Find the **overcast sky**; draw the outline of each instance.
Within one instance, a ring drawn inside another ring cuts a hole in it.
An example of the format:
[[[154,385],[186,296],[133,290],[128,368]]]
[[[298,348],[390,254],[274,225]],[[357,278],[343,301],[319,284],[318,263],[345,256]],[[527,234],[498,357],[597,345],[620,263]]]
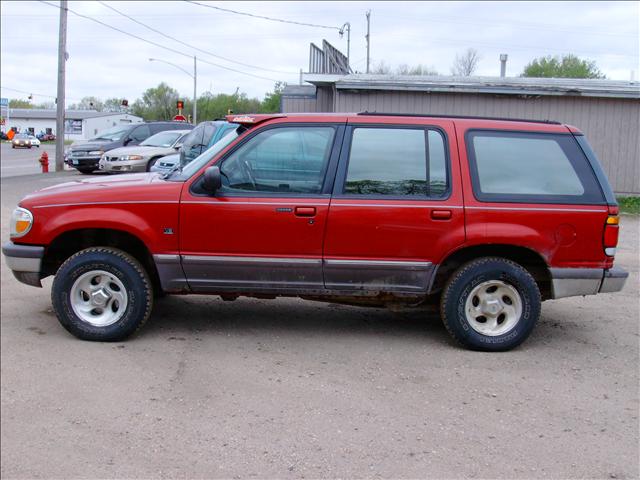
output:
[[[383,61],[389,66],[421,64],[435,68],[440,74],[448,74],[456,54],[474,46],[482,55],[477,75],[499,75],[499,53],[508,53],[507,76],[517,76],[531,59],[542,55],[572,53],[595,61],[609,79],[629,80],[634,70],[635,80],[640,76],[639,49],[640,2],[311,2],[201,2],[258,15],[336,27],[351,23],[351,68],[364,72],[366,65],[366,10],[371,9],[371,64]],[[308,70],[309,43],[320,45],[324,38],[346,53],[346,34],[341,38],[336,29],[322,29],[276,22],[223,12],[182,1],[104,2],[143,23],[204,51],[246,64],[239,65],[190,48],[153,32],[97,2],[69,1],[71,10],[177,51],[172,52],[131,37],[69,12],[68,26],[66,94],[68,104],[90,95],[102,98],[117,97],[135,100],[146,89],[164,81],[190,99],[193,92],[193,80],[185,73],[170,65],[148,61],[151,57],[165,60],[193,72],[193,54],[207,61],[264,78],[258,78],[198,62],[198,92],[232,93],[238,88],[250,96],[261,98],[279,80],[297,84],[300,69]],[[36,103],[54,100],[57,82],[58,2],[52,1],[53,6],[33,1],[2,1],[0,5],[1,27],[1,53],[0,85],[3,97],[26,99],[31,92]]]

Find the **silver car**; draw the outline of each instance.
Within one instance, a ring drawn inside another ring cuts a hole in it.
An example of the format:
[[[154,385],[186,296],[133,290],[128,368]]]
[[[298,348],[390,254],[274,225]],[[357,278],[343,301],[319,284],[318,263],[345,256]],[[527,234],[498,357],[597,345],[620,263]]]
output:
[[[180,147],[184,138],[191,130],[168,130],[156,134],[146,139],[138,145],[129,147],[123,147],[108,151],[103,154],[98,164],[99,170],[112,173],[129,172],[139,172],[150,171],[150,169],[159,158],[176,152]]]

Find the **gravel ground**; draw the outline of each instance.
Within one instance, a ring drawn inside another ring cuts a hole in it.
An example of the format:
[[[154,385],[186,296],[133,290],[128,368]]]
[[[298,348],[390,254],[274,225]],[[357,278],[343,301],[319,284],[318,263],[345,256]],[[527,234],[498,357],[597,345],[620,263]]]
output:
[[[623,293],[545,302],[538,327],[526,343],[512,352],[497,354],[469,352],[454,346],[436,315],[337,306],[292,299],[266,301],[243,299],[231,303],[207,296],[171,297],[158,301],[149,323],[138,335],[125,343],[107,344],[83,342],[71,337],[57,322],[50,305],[50,278],[41,290],[17,283],[1,260],[1,478],[196,477],[254,478],[364,477],[423,478],[639,478],[639,334],[638,217],[625,217],[617,262],[632,273]],[[8,238],[8,215],[21,194],[78,175],[69,173],[2,179],[2,239]]]

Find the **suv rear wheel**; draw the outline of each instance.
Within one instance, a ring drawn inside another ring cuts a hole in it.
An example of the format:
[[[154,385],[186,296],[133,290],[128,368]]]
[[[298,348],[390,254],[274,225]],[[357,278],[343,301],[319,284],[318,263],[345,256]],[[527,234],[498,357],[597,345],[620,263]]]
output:
[[[451,276],[444,289],[441,299],[441,314],[445,325],[450,334],[461,344],[469,349],[489,351],[504,351],[516,347],[528,337],[539,318],[541,306],[541,297],[537,284],[529,272],[519,265],[509,260],[493,257],[487,257],[474,260],[462,266]]]
[[[149,276],[138,261],[126,253],[117,249],[102,247],[94,247],[80,251],[65,261],[56,274],[52,287],[52,303],[60,323],[71,333],[80,339],[99,341],[119,341],[134,333],[147,321],[152,309],[153,293]]]

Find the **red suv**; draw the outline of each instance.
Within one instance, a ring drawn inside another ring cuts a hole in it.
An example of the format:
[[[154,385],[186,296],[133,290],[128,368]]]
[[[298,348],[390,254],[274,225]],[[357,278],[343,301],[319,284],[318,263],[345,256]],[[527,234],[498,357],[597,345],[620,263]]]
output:
[[[553,122],[361,113],[357,114],[248,115],[227,117],[240,126],[181,170],[166,175],[146,174],[73,181],[41,190],[24,198],[12,216],[11,241],[2,247],[7,263],[18,280],[38,287],[42,278],[53,274],[52,301],[59,320],[68,331],[82,339],[104,341],[121,340],[139,329],[151,314],[154,294],[216,294],[229,301],[240,296],[287,296],[371,306],[418,306],[439,301],[442,318],[451,335],[465,347],[492,351],[512,349],[528,337],[540,314],[541,300],[621,291],[628,274],[613,265],[618,235],[618,207],[606,177],[584,136],[574,127]]]

